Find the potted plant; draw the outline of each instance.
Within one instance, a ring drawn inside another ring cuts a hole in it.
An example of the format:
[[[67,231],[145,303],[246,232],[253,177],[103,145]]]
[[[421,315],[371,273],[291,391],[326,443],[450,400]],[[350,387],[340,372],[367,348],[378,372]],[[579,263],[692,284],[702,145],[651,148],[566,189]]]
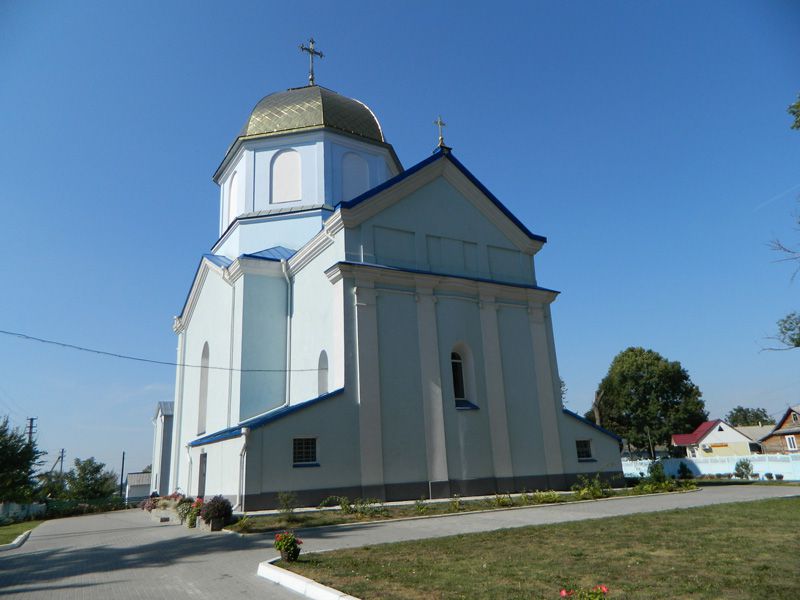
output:
[[[293,562],[297,560],[300,552],[300,546],[303,542],[290,531],[284,531],[275,535],[274,547],[280,552],[282,561]]]
[[[229,500],[218,494],[206,503],[205,501],[200,509],[200,517],[205,527],[211,531],[220,531],[225,524],[232,518],[232,506]]]

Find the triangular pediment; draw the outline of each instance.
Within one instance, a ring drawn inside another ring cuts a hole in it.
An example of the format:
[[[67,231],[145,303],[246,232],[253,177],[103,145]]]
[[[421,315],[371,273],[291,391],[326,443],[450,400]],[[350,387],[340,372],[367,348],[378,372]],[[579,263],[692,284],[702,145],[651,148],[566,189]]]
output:
[[[521,251],[533,255],[546,243],[546,238],[533,233],[526,227],[476,178],[450,153],[439,152],[381,185],[350,201],[340,204],[342,219],[345,227],[354,227],[403,201],[423,188],[432,184],[438,180],[443,180],[479,212],[513,244]]]

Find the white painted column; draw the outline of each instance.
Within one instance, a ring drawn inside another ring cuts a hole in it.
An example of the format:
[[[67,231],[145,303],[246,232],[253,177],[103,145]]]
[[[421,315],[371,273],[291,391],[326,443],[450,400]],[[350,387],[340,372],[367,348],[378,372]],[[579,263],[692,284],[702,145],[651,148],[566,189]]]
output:
[[[425,425],[428,479],[430,486],[429,492],[432,497],[449,497],[450,493],[449,486],[441,379],[440,358],[436,311],[436,299],[431,288],[417,288],[417,315],[421,384]]]
[[[494,301],[494,297],[481,294],[480,301],[480,314],[487,399],[490,427],[492,454],[495,478],[513,478],[513,471],[509,438],[505,395],[500,344],[497,321],[497,306]]]
[[[558,424],[558,412],[560,408],[560,400],[556,398],[554,390],[553,373],[549,351],[544,309],[541,304],[529,303],[528,311],[535,371],[537,384],[537,392],[541,425],[544,447],[546,471],[548,475],[563,473],[563,465]]]
[[[384,483],[382,449],[382,434],[377,307],[375,286],[370,282],[357,281],[355,289],[358,384],[359,419],[361,458],[361,478],[366,497],[384,497]]]
[[[170,459],[169,488],[169,493],[171,493],[179,487],[179,481],[180,463],[183,457],[181,442],[181,435],[183,416],[183,396],[185,367],[182,366],[185,361],[186,331],[181,331],[178,336],[176,379],[173,414],[173,435]]]

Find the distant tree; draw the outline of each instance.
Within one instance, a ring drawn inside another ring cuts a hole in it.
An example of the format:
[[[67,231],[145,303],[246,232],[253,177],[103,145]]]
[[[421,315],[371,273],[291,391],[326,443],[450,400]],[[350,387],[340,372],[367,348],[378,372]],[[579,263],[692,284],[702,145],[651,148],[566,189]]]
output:
[[[46,472],[38,475],[39,484],[37,492],[37,497],[42,500],[51,499],[63,499],[68,497],[66,474],[58,472]]]
[[[152,466],[153,465],[149,464],[147,466],[143,468],[141,472],[146,473],[150,473],[152,470]]]
[[[113,472],[105,470],[105,464],[97,461],[92,457],[85,460],[75,459],[73,468],[66,476],[69,497],[73,499],[87,500],[92,499],[105,499],[111,497],[117,490],[116,476]]]
[[[560,397],[562,405],[563,406],[567,405],[566,404],[566,397],[567,389],[568,389],[564,380],[560,378]]]
[[[35,441],[29,443],[26,435],[17,429],[11,429],[7,415],[0,422],[0,501],[27,502],[31,500],[35,487],[34,472],[43,453],[37,449]]]
[[[763,424],[764,425],[774,424],[774,419],[769,415],[765,409],[761,408],[748,408],[740,406],[736,406],[735,408],[729,411],[725,417],[725,421],[734,426],[747,426]]]
[[[630,347],[617,355],[613,360],[605,377],[600,383],[592,410],[586,413],[586,418],[594,422],[600,418],[602,426],[625,438],[630,449],[646,449],[651,457],[655,459],[655,445],[669,445],[672,434],[692,431],[707,418],[700,390],[691,380],[686,370],[676,361],[669,361],[655,351],[638,347]]]
[[[788,107],[787,111],[794,119],[793,123],[791,126],[792,129],[796,129],[800,130],[800,95],[798,95],[798,100],[792,104]]]

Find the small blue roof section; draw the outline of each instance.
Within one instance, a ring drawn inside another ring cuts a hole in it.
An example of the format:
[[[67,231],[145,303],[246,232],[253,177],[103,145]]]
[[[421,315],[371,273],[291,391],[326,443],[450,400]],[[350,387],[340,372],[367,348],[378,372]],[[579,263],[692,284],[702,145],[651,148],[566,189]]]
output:
[[[325,394],[317,397],[300,403],[287,406],[283,406],[273,410],[263,415],[243,421],[237,426],[227,428],[197,439],[189,443],[190,448],[214,443],[221,441],[238,437],[242,435],[242,429],[246,427],[250,429],[255,429],[261,427],[285,417],[331,398],[339,396],[343,393],[344,389],[343,387]]]
[[[241,255],[244,257],[249,258],[255,258],[276,261],[287,260],[293,256],[297,251],[281,246],[276,246],[254,253]]]
[[[233,261],[225,256],[212,254],[204,254],[203,257],[213,264],[217,266],[222,268],[226,268],[231,265]]]
[[[570,410],[562,407],[563,412],[568,415],[584,423],[613,438],[622,444],[622,440],[623,441],[621,437],[600,426]]]
[[[336,206],[347,209],[352,208],[400,182],[438,160],[448,160],[457,168],[485,195],[489,198],[492,203],[522,231],[531,239],[546,243],[547,238],[533,233],[495,196],[459,161],[454,157],[449,149],[440,148],[430,157],[420,162],[380,185],[350,200],[341,202]]]

